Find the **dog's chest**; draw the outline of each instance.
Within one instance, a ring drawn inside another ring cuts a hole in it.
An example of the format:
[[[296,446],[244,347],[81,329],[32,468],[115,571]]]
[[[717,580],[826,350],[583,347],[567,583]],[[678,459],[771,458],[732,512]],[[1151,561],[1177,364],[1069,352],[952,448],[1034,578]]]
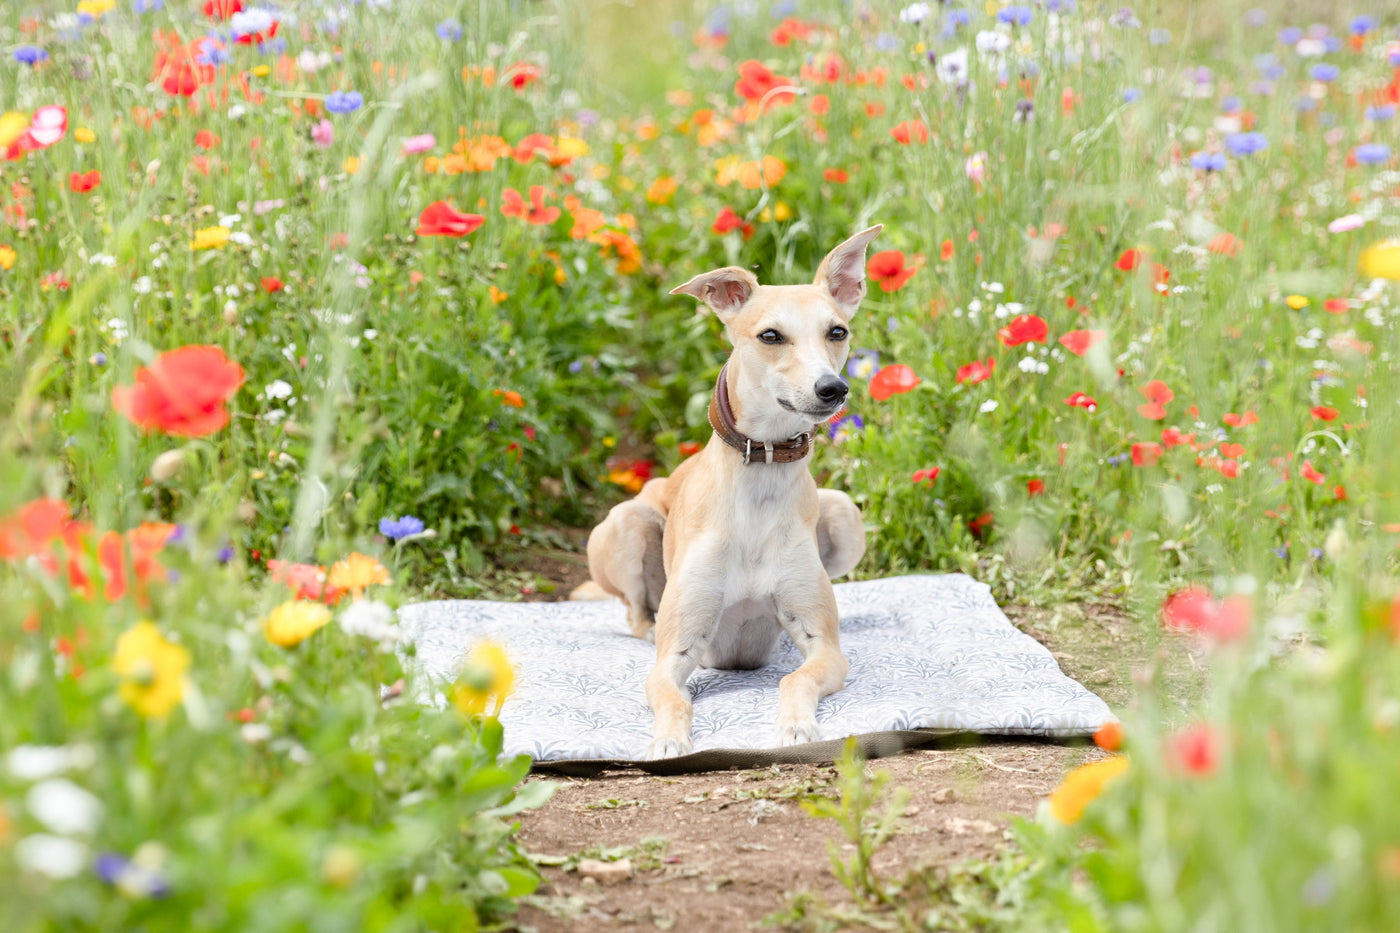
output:
[[[763,465],[746,468],[755,472],[743,475],[732,491],[726,534],[729,544],[725,570],[727,584],[725,588],[731,598],[742,599],[770,594],[794,560],[802,560],[806,539],[810,536],[802,521],[800,501],[803,490],[800,481],[809,479],[806,475],[793,476],[788,469],[772,470]]]

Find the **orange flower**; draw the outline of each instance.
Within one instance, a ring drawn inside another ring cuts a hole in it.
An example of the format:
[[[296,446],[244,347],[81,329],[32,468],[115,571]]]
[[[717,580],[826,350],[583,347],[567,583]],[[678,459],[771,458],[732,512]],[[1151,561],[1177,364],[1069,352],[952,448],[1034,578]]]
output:
[[[535,185],[530,188],[530,201],[527,207],[520,193],[514,189],[508,187],[503,193],[502,215],[509,217],[518,217],[533,225],[548,225],[558,219],[561,213],[560,208],[553,206],[546,207],[544,202],[546,197],[553,197],[552,193],[548,192],[543,186]]]
[[[587,239],[605,225],[606,219],[602,212],[595,209],[584,207],[572,196],[565,202],[570,208],[573,224],[570,231],[571,238],[577,240]]]
[[[1049,805],[1052,815],[1062,823],[1071,824],[1077,822],[1082,816],[1087,806],[1101,795],[1106,785],[1124,774],[1129,768],[1128,758],[1115,756],[1082,765],[1067,774],[1061,784],[1049,797]]]
[[[874,253],[868,262],[867,272],[871,280],[879,285],[882,291],[888,293],[896,291],[903,287],[917,271],[917,266],[911,265],[906,266],[906,258],[902,251],[889,250]]]
[[[391,583],[387,570],[378,560],[363,554],[354,552],[332,566],[327,578],[327,583],[332,587],[351,592],[357,598],[371,585]]]
[[[665,176],[655,180],[647,191],[646,198],[649,203],[660,205],[668,204],[678,188],[678,183],[673,176]]]
[[[114,387],[112,394],[113,408],[145,430],[186,437],[199,437],[214,433],[227,425],[230,416],[224,405],[245,380],[242,367],[228,359],[220,347],[195,345],[180,348],[160,355],[151,366],[137,370],[135,385]]]
[[[600,244],[600,255],[606,258],[611,255],[617,258],[616,272],[623,275],[630,275],[640,271],[642,258],[638,244],[628,235],[620,231],[602,230],[593,235],[589,240]]]
[[[290,563],[274,559],[267,562],[269,576],[273,581],[283,583],[291,589],[295,599],[306,599],[322,601],[334,605],[343,595],[345,590],[327,585],[327,572],[325,568],[318,565]]]

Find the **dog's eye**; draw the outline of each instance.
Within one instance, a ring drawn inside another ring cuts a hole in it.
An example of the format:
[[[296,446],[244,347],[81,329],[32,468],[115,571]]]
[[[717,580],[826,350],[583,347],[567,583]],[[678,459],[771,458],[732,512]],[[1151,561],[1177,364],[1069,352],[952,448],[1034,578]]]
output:
[[[849,331],[845,328],[841,326],[833,326],[828,334],[828,339],[832,341],[841,341],[846,339],[849,335]]]
[[[771,328],[762,332],[758,335],[758,339],[763,343],[772,345],[781,344],[784,339],[782,335],[775,330]]]

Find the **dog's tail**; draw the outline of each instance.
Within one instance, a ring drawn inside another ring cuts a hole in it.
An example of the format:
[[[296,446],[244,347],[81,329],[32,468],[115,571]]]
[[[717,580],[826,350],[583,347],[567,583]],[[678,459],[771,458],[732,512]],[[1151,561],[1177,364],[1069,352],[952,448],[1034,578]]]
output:
[[[608,593],[595,581],[590,580],[573,589],[569,596],[569,601],[602,601],[614,598]]]

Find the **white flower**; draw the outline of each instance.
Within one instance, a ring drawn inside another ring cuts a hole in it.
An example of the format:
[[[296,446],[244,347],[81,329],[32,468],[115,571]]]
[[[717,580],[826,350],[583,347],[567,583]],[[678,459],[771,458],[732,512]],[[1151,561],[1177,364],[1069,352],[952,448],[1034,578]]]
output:
[[[117,262],[116,258],[109,254],[99,252],[93,255],[89,261],[90,265],[101,265],[110,268],[115,266]]]
[[[284,399],[290,397],[293,392],[293,387],[284,380],[278,379],[267,385],[264,390],[264,395],[269,399]]]
[[[900,11],[899,18],[900,22],[915,24],[923,22],[930,15],[931,9],[929,4],[920,2],[912,4]]]
[[[219,218],[218,225],[231,228],[241,221],[241,214],[233,213],[234,214],[224,215]]]
[[[148,276],[143,275],[134,281],[132,287],[136,293],[142,295],[149,294],[153,287],[152,279]]]
[[[995,410],[999,404],[997,400],[989,399],[979,405],[979,412],[984,413],[988,413]]]
[[[105,323],[113,340],[119,343],[129,335],[129,330],[125,321],[120,318],[112,318]]]
[[[104,811],[101,801],[88,791],[65,778],[57,777],[48,779],[31,787],[26,797],[26,804],[32,814],[51,831],[62,834],[89,834],[96,830]]]
[[[1295,46],[1295,51],[1298,56],[1304,58],[1311,58],[1323,56],[1327,53],[1327,45],[1322,39],[1307,37],[1298,41]]]
[[[12,776],[21,780],[36,781],[52,777],[73,769],[86,769],[94,763],[96,755],[92,746],[86,743],[62,746],[19,745],[10,750],[5,757],[5,768]]]
[[[1350,214],[1338,218],[1330,222],[1327,228],[1329,232],[1333,234],[1352,231],[1357,229],[1364,225],[1366,221],[1364,217],[1359,214]]]
[[[88,850],[84,844],[64,837],[41,834],[34,834],[21,839],[15,846],[17,860],[23,869],[39,873],[54,879],[72,878],[84,870],[88,861]]]
[[[273,733],[271,727],[264,723],[245,723],[240,730],[240,735],[247,744],[258,744],[271,738]]]
[[[394,622],[394,611],[384,603],[373,600],[360,600],[354,602],[340,614],[338,621],[343,631],[352,636],[362,636],[379,641],[383,645],[391,645],[398,641],[399,631]]]
[[[1012,41],[1009,35],[999,31],[980,31],[976,37],[976,46],[979,53],[985,56],[991,55],[998,56],[1005,52],[1010,46]]]

